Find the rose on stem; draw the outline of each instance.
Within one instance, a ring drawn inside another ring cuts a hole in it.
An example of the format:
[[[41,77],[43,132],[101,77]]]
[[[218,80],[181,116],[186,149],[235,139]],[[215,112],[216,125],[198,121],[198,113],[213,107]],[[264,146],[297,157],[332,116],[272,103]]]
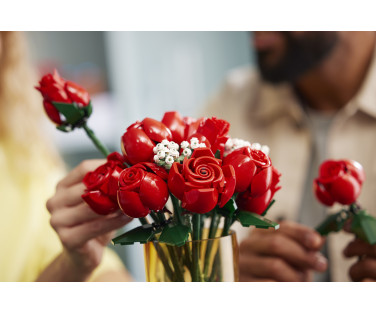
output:
[[[92,112],[92,108],[89,93],[83,88],[73,82],[63,79],[55,69],[54,74],[47,74],[43,76],[39,82],[39,86],[34,87],[43,95],[43,105],[46,113],[52,122],[56,124],[57,129],[67,132],[71,131],[75,128],[83,128],[98,150],[106,157],[110,154],[109,150],[105,147],[95,135],[93,131],[87,126],[87,121]]]

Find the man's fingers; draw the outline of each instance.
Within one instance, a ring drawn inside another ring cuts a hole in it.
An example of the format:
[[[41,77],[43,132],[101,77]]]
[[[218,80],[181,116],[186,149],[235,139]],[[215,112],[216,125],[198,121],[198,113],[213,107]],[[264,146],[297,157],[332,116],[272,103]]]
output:
[[[73,227],[69,228],[62,228],[58,230],[60,238],[64,246],[68,249],[74,249],[78,248],[84,244],[91,239],[92,239],[117,229],[129,223],[133,219],[121,213],[115,213],[104,218],[96,219],[92,221]]]
[[[276,282],[276,280],[265,278],[258,278],[251,275],[240,275],[239,280],[241,282]]]
[[[361,260],[357,262],[350,268],[349,272],[350,276],[353,281],[361,281],[367,279],[367,280],[376,279],[376,259],[367,257],[367,258]]]
[[[371,245],[362,240],[358,238],[348,244],[348,245],[343,252],[344,256],[347,257],[360,256],[365,255],[373,257],[376,257],[376,245]]]
[[[290,221],[284,221],[280,223],[280,228],[275,232],[281,232],[293,239],[302,245],[306,248],[312,250],[319,250],[326,240],[318,234],[315,230],[303,225]]]
[[[262,257],[255,255],[245,254],[241,254],[239,258],[239,266],[240,272],[243,277],[247,276],[252,276],[259,279],[270,279],[278,281],[301,281],[305,278],[303,272],[298,271],[293,268],[289,265],[283,260],[279,258],[271,257]]]
[[[250,236],[249,239],[243,241],[240,246],[241,253],[247,253],[248,250],[253,254],[257,254],[267,256],[273,256],[281,258],[294,267],[298,267],[304,269],[313,269],[317,271],[325,271],[327,267],[327,262],[325,257],[317,251],[308,251],[298,243],[289,237],[282,233],[278,234],[276,232],[263,236]]]
[[[107,161],[104,159],[94,159],[92,160],[86,160],[82,162],[76,167],[71,171],[70,171],[68,175],[58,183],[57,188],[57,189],[61,188],[65,188],[78,183],[81,182],[84,177],[88,172],[93,171],[99,166],[105,163]]]

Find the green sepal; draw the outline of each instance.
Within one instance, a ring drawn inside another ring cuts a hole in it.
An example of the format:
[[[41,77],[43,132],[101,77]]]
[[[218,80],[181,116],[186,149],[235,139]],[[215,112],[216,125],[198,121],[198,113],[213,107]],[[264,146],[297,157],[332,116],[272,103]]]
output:
[[[261,214],[261,216],[265,216],[269,210],[275,202],[276,200],[273,199],[269,204],[265,211]]]
[[[147,224],[140,226],[133,229],[113,239],[112,238],[112,243],[115,244],[125,245],[129,245],[133,244],[137,242],[141,243],[145,243],[149,241],[158,231],[150,224]]]
[[[236,217],[236,218],[241,224],[241,225],[245,227],[254,226],[257,228],[265,228],[263,229],[272,228],[277,229],[279,228],[279,224],[257,214],[245,211],[239,211]]]
[[[88,105],[84,107],[80,108],[79,109],[83,111],[86,117],[88,117],[92,114],[93,108],[92,110],[91,100]]]
[[[351,231],[355,234],[361,239],[367,242],[372,245],[376,243],[376,219],[373,217],[367,214],[366,211],[362,210],[353,215],[353,218],[351,226]]]
[[[343,229],[345,223],[349,217],[349,213],[347,209],[342,209],[342,210],[335,214],[333,214],[327,217],[321,224],[316,227],[316,231],[322,235],[324,236],[329,234],[331,232],[337,232]]]
[[[220,159],[221,159],[220,154],[221,154],[219,149],[217,149],[217,151],[215,153],[215,158]]]
[[[57,129],[64,132],[69,132],[73,130],[73,128],[69,125],[61,124],[63,125],[60,125],[56,126]]]
[[[85,113],[82,108],[80,109],[75,102],[70,104],[57,102],[52,102],[52,103],[57,110],[66,118],[66,123],[69,124],[73,125],[80,121],[81,119],[85,117]]]
[[[171,226],[167,225],[163,230],[159,238],[158,242],[169,244],[169,245],[180,246],[184,245],[188,239],[189,233],[190,233],[190,229],[188,226],[180,224],[176,224],[178,225]]]
[[[231,199],[221,208],[218,207],[217,210],[217,212],[221,214],[223,216],[227,217],[232,218],[234,214],[236,211],[237,207],[233,198],[229,198]]]

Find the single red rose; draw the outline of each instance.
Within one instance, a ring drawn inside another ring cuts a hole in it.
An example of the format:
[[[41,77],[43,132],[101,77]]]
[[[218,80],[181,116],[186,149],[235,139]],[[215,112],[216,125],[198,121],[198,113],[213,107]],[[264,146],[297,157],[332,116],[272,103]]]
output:
[[[325,205],[331,206],[336,202],[345,205],[349,205],[355,202],[359,195],[360,194],[362,185],[365,179],[365,174],[363,168],[358,162],[350,160],[327,160],[321,164],[319,170],[319,177],[314,180],[313,185],[314,192],[318,200]]]
[[[229,132],[230,125],[227,121],[220,119],[215,118],[217,117],[213,117],[209,118],[203,120],[198,127],[196,132],[190,135],[187,139],[191,139],[192,137],[196,137],[200,140],[198,141],[206,143],[208,147],[209,146],[206,141],[210,144],[210,148],[213,153],[216,153],[217,150],[219,150],[222,158],[223,156],[225,144],[229,138],[228,132]]]
[[[175,111],[165,113],[162,119],[162,123],[168,127],[171,132],[173,137],[173,141],[179,144],[184,140],[188,140],[193,137],[200,137],[198,136],[191,136],[196,133],[201,122],[205,120],[205,118],[196,119],[191,117],[182,117],[179,113]],[[203,138],[203,142],[207,141],[210,148],[210,144],[206,138]],[[199,140],[202,138],[198,138]]]
[[[150,118],[146,118],[141,122],[137,122],[129,126],[121,139],[121,145],[123,154],[129,164],[135,164],[141,162],[152,162],[154,154],[153,149],[156,145],[156,143],[160,142],[164,139],[171,141],[172,137],[171,131],[161,122]]]
[[[278,184],[280,175],[277,170],[273,167],[269,156],[264,153],[260,150],[253,149],[250,147],[243,147],[235,150],[225,157],[222,164],[228,165],[232,165],[235,171],[236,177],[236,185],[235,192],[239,193],[236,200],[237,204],[240,209],[260,214],[263,213],[273,198],[275,192],[281,188],[276,185]]]
[[[175,142],[179,144],[184,140],[185,140],[185,129],[186,125],[183,119],[179,113],[175,111],[171,111],[173,112],[166,112],[162,118],[162,122],[165,126],[169,128],[172,134],[172,140]]]
[[[205,121],[205,118],[201,118],[197,119],[190,117],[184,117],[183,120],[185,124],[185,129],[184,136],[185,140],[187,140],[192,137],[193,134],[197,133],[197,130],[201,123]]]
[[[57,102],[64,103],[68,104],[77,103],[78,107],[87,107],[90,103],[90,97],[87,91],[80,86],[72,82],[64,80],[63,78],[59,76],[58,72],[55,70],[53,74],[48,74],[42,77],[42,78],[39,82],[39,86],[34,87],[40,91],[43,97],[43,103],[45,111],[48,116],[52,121],[58,125],[62,125],[65,121],[62,118],[59,112],[51,102]]]
[[[241,210],[252,212],[258,214],[263,214],[273,199],[275,194],[275,193],[282,187],[278,186],[280,179],[281,175],[275,167],[271,166],[262,170],[257,174],[254,177],[250,185],[246,191],[239,193],[236,199],[236,203]],[[265,189],[266,185],[268,187]]]
[[[119,209],[117,201],[117,193],[119,176],[125,167],[124,162],[124,158],[119,153],[115,152],[108,155],[106,163],[98,167],[95,171],[87,173],[82,181],[86,185],[86,190],[82,197],[92,210],[99,214],[105,215],[114,212]]]
[[[122,171],[119,180],[119,189],[117,193],[118,201],[120,207],[125,214],[131,217],[138,218],[145,217],[152,211],[157,212],[164,208],[169,196],[166,180],[167,178],[167,172],[162,168],[152,163],[139,163]]]
[[[196,148],[189,159],[185,158],[182,165],[177,162],[173,163],[168,176],[168,185],[170,192],[182,201],[182,207],[191,212],[203,214],[209,212],[217,205],[223,207],[233,195],[235,187],[235,171],[231,165],[222,166],[222,160],[215,158],[213,152],[208,148]]]

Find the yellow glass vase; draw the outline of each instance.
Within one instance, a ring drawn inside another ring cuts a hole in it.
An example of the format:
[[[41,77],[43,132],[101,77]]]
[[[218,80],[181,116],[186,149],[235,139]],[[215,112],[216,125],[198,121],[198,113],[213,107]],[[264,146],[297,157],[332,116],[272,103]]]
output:
[[[144,251],[146,274],[147,281],[152,282],[193,282],[235,282],[239,280],[238,265],[239,251],[235,232],[231,231],[229,235],[212,239],[202,239],[198,241],[187,241],[184,245],[179,247],[153,241],[144,245]],[[204,229],[202,238],[207,238],[208,230]],[[217,235],[221,233],[219,229]]]

